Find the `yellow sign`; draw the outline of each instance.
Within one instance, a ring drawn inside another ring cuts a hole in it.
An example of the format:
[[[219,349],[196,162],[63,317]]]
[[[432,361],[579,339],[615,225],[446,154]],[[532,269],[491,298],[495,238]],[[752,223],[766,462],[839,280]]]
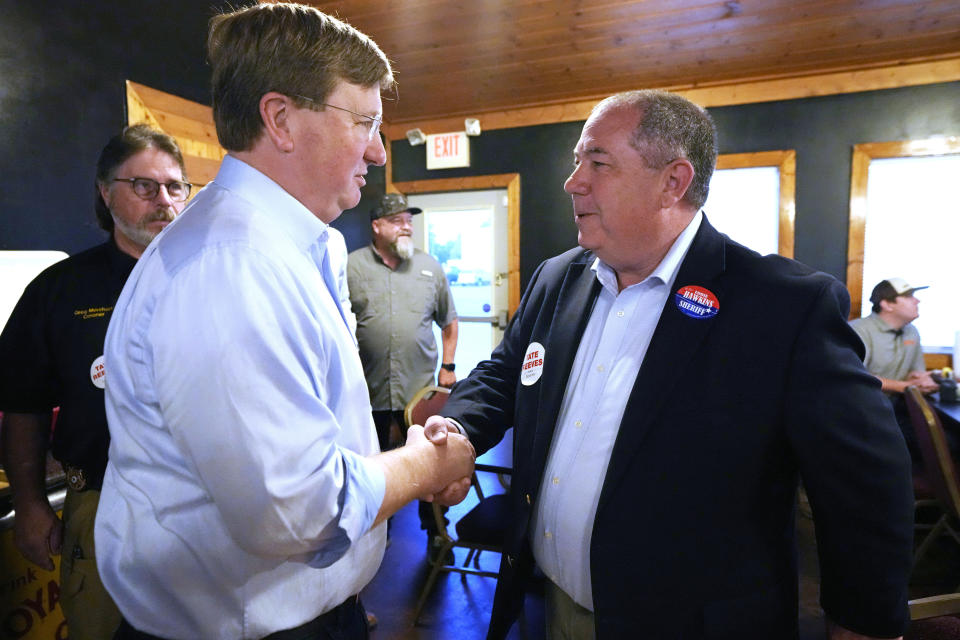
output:
[[[54,556],[54,571],[46,571],[27,561],[16,549],[13,539],[13,528],[0,531],[0,564],[3,568],[0,578],[0,640],[68,640],[67,626],[59,602],[60,588],[59,573],[60,556]]]

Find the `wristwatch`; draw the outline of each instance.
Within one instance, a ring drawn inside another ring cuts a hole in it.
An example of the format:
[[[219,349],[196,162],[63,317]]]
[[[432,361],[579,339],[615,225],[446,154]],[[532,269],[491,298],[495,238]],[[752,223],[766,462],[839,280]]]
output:
[[[452,372],[455,371],[455,363],[442,363],[441,366],[442,369]]]

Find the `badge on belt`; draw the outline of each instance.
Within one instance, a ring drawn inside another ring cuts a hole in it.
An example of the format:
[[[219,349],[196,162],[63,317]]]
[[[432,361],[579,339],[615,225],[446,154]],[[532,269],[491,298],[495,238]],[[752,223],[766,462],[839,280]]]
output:
[[[81,491],[87,486],[87,479],[83,470],[77,467],[67,466],[66,469],[66,478],[68,486],[75,491]]]

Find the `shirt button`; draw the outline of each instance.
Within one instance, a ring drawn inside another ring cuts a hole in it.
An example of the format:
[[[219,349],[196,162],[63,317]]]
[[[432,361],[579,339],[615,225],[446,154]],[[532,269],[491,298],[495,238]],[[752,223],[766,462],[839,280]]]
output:
[[[603,366],[602,364],[597,366],[597,371],[602,373],[605,369],[604,364]]]
[[[552,537],[552,533],[548,531],[547,530],[544,534],[544,537],[547,539],[551,539]]]
[[[618,317],[624,317],[625,314],[624,311],[620,310],[622,311],[618,311],[617,314]]]
[[[559,477],[553,477],[552,480],[553,484],[557,485],[560,481]]]
[[[580,420],[576,420],[575,423],[574,422],[576,428],[581,428],[582,426],[582,421]]]

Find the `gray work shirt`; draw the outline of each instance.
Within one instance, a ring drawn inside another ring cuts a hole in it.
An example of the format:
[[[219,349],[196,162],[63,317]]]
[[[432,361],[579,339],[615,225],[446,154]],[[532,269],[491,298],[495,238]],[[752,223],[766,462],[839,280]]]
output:
[[[417,250],[411,259],[402,261],[396,270],[389,269],[370,244],[349,254],[347,273],[351,303],[357,322],[356,335],[373,410],[401,410],[418,390],[434,382],[438,354],[432,326],[435,321],[442,329],[454,321],[457,316],[450,288],[440,264],[429,254]]]
[[[912,324],[906,324],[900,333],[888,326],[875,312],[871,315],[851,321],[851,327],[858,333],[866,348],[864,363],[866,369],[875,376],[895,380],[906,380],[911,371],[925,371],[924,359],[918,331]]]

